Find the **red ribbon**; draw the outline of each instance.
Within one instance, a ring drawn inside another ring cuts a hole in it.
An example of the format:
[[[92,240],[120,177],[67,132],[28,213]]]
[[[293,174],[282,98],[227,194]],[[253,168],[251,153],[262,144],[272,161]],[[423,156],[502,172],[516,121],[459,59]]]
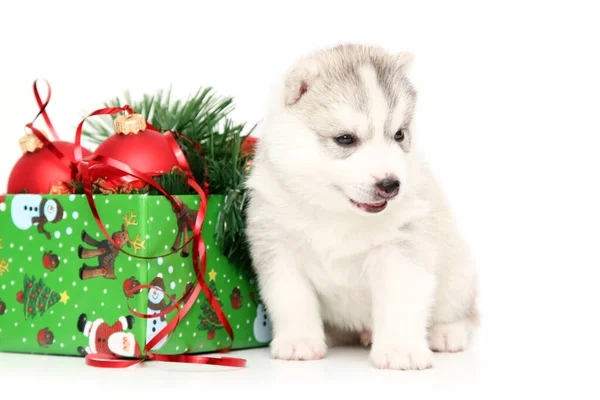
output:
[[[194,179],[184,154],[172,134],[168,132],[165,136],[170,144],[181,169],[186,173],[187,183],[200,195],[200,205],[194,225],[193,245],[192,249],[194,270],[196,274],[197,283],[191,293],[184,293],[182,300],[173,302],[173,308],[180,309],[175,316],[145,347],[146,357],[139,359],[124,359],[109,355],[87,354],[86,359],[87,365],[108,368],[122,368],[131,366],[146,360],[241,367],[245,366],[246,360],[228,357],[218,358],[195,355],[161,355],[150,352],[154,347],[169,334],[174,331],[177,325],[187,314],[202,290],[233,343],[234,336],[233,331],[219,303],[204,280],[206,269],[206,249],[201,233],[202,227],[206,213],[207,195]],[[132,112],[128,106],[97,110],[92,113],[81,122],[77,128],[75,144],[76,160],[80,160],[79,165],[85,193],[87,199],[97,224],[108,240],[121,252],[129,254],[113,241],[101,220],[94,202],[92,191],[91,170],[98,169],[102,171],[111,170],[135,177],[154,187],[168,199],[176,210],[180,211],[180,206],[170,194],[148,175],[112,158],[99,155],[94,155],[81,160],[81,136],[83,124],[87,118],[96,115],[114,114],[125,111]],[[141,288],[153,286],[145,285],[139,285],[129,290],[128,297],[132,296],[134,292]],[[145,257],[130,255],[137,258],[153,259],[161,256]],[[232,345],[218,351],[226,352],[231,349]],[[135,314],[148,319],[148,315]],[[191,220],[186,216],[191,225]]]
[[[41,79],[46,83],[48,90],[48,94],[46,100],[42,102],[37,86],[39,79],[33,82],[33,88],[34,94],[37,103],[40,108],[40,111],[34,120],[38,118],[40,114],[42,115],[51,133],[55,140],[59,140],[59,137],[45,110],[49,103],[51,98],[51,89],[50,85],[47,80]]]

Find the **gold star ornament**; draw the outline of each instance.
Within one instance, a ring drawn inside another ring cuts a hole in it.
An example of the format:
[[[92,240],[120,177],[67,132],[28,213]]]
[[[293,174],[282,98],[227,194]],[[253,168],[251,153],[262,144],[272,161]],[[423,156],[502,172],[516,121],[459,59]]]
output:
[[[60,293],[60,298],[61,296],[60,302],[66,304],[67,304],[67,302],[70,298],[65,290],[64,292]]]
[[[214,269],[214,268],[208,273],[210,281],[214,281],[217,275],[216,271]]]

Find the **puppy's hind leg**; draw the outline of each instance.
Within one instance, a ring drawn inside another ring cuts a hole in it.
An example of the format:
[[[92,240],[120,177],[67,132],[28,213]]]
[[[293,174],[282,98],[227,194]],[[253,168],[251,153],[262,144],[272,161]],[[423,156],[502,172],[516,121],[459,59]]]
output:
[[[477,290],[476,278],[472,269],[468,268],[453,269],[454,273],[439,280],[436,298],[436,304],[433,311],[432,320],[432,325],[429,330],[429,349],[438,352],[459,352],[464,350],[468,347],[473,333],[479,325],[479,313],[476,302]]]

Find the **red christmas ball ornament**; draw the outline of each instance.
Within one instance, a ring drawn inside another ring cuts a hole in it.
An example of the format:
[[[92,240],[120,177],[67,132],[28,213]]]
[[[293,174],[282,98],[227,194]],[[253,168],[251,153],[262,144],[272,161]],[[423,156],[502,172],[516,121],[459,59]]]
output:
[[[7,190],[9,194],[25,193],[42,194],[63,194],[70,193],[68,186],[72,180],[72,171],[71,164],[75,161],[73,143],[62,141],[54,141],[50,143],[65,157],[60,158],[34,134],[28,133],[20,139],[19,143],[23,154],[14,166],[9,177]],[[91,154],[85,147],[82,151],[84,157]]]
[[[116,118],[114,124],[116,134],[111,136],[98,146],[93,154],[111,158],[121,162],[132,168],[152,176],[159,176],[179,165],[172,148],[164,134],[152,129],[148,128],[145,120],[140,114],[132,113],[127,115],[122,115]],[[136,188],[144,187],[144,183],[131,176],[123,177],[121,173],[104,170],[99,173],[92,170],[91,173],[93,181],[100,181],[99,185],[108,190],[127,183]]]

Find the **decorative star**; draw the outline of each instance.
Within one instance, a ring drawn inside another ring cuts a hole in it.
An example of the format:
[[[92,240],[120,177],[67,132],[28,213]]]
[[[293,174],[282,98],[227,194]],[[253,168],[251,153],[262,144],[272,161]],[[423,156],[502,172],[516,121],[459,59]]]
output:
[[[217,275],[216,271],[214,269],[214,268],[208,273],[210,281],[214,281]]]
[[[61,296],[60,302],[66,304],[70,297],[68,295],[66,291],[65,291],[61,293],[60,294],[60,298]]]

